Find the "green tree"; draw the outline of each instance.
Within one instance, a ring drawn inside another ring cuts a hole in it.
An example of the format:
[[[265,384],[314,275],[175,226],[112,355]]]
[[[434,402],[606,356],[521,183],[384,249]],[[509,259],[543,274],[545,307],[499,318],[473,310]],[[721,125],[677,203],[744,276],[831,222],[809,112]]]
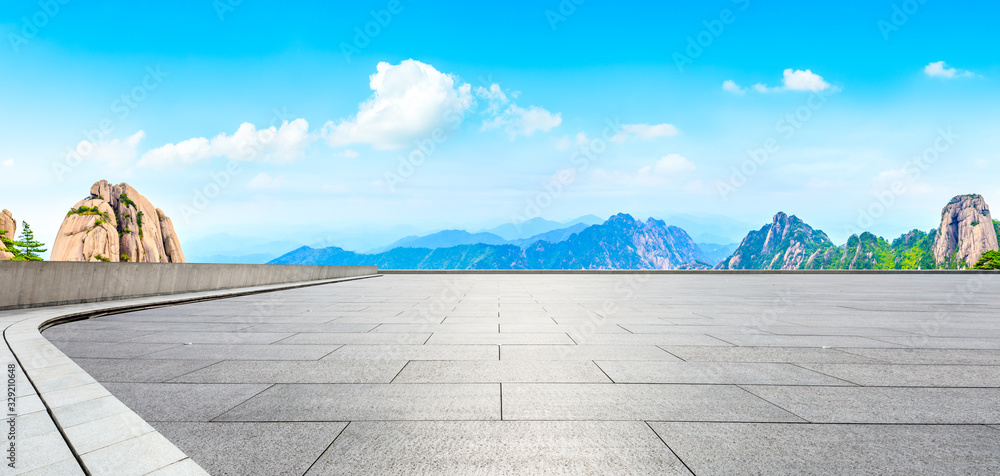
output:
[[[35,240],[29,224],[24,221],[20,240],[13,242],[14,247],[19,248],[19,256],[13,259],[21,261],[42,261],[42,258],[37,254],[48,251],[44,248],[44,244]]]
[[[14,241],[6,236],[8,230],[0,230],[0,241],[5,249],[13,255],[13,257],[7,260],[18,260],[20,255],[20,251],[16,247]]]
[[[1000,270],[1000,251],[986,251],[976,264],[973,269],[982,270]]]

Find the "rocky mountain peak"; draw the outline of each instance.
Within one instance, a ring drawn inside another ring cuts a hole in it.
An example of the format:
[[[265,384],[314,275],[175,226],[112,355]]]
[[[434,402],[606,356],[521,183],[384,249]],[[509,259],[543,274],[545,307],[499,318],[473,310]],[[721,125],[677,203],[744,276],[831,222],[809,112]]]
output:
[[[181,263],[185,262],[182,250],[170,219],[130,185],[123,183],[115,185],[101,179],[91,187],[89,196],[75,205],[67,214],[53,245],[51,259],[55,261],[111,261]]]
[[[731,257],[717,265],[715,269],[777,269],[786,270],[802,268],[804,264],[822,256],[827,249],[835,247],[823,231],[813,229],[796,216],[778,212],[773,218],[771,223],[756,231],[751,231],[744,239]]]
[[[0,231],[6,232],[2,237],[9,241],[16,239],[15,233],[17,224],[9,210],[4,209],[0,214]],[[13,258],[14,254],[9,251],[4,242],[0,240],[0,261]]]
[[[953,197],[942,210],[941,221],[934,243],[934,257],[936,262],[945,266],[962,268],[971,267],[977,262],[984,252],[998,249],[997,236],[989,209],[983,197],[977,194],[969,194]]]

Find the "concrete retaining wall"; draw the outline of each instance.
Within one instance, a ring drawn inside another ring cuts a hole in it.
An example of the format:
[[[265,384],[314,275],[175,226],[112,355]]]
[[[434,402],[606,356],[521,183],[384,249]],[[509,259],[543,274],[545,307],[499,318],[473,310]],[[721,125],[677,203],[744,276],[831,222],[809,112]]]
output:
[[[253,265],[233,264],[170,264],[136,263],[50,262],[16,262],[0,261],[0,310],[115,300],[140,297],[204,291],[371,275],[377,274],[377,267]]]

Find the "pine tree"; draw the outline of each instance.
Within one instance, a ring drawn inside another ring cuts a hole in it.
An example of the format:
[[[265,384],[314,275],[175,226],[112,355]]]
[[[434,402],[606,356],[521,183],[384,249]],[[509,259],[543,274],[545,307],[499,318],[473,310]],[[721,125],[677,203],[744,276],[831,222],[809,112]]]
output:
[[[13,254],[13,257],[7,260],[18,260],[20,255],[20,251],[16,248],[15,243],[12,239],[7,237],[8,230],[0,230],[0,243],[2,243],[2,248],[9,252],[9,253]]]
[[[30,225],[24,221],[20,240],[12,243],[16,248],[20,248],[18,256],[14,258],[15,260],[26,261],[42,261],[42,258],[36,253],[43,253],[48,250],[42,248],[45,244],[35,241]]]

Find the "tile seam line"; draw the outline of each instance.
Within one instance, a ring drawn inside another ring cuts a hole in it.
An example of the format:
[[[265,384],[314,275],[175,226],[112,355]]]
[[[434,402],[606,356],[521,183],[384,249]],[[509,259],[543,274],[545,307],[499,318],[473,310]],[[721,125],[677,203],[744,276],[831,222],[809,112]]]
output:
[[[342,428],[326,448],[325,448],[302,474],[304,476],[308,474],[312,469],[333,446],[339,438],[346,430],[348,426],[354,422],[349,420],[346,425]]]
[[[647,426],[657,437],[663,444],[685,468],[692,476],[696,476],[696,474],[687,464],[666,442],[663,438],[651,425],[648,421],[643,421]]]
[[[202,302],[324,285],[380,277],[380,275],[370,275],[292,283],[248,287],[157,296],[150,296],[100,302],[71,304],[67,306],[94,306],[94,308],[83,311],[65,313],[55,310],[55,317],[29,317],[21,319],[8,325],[3,332],[5,343],[27,379],[34,386],[33,379],[22,363],[21,357],[11,344],[8,333],[37,337],[53,348],[59,355],[66,356],[41,334],[43,330],[63,324],[102,316],[120,314],[140,310],[198,302]],[[52,392],[38,392],[36,387],[36,392],[50,418],[85,474],[91,474],[63,427],[53,413],[53,409],[45,399],[45,395]],[[51,312],[60,306],[26,309],[13,309],[4,312],[18,313]],[[27,325],[30,329],[13,329],[20,324]],[[127,304],[134,300],[151,302]],[[101,385],[101,388],[111,396],[117,399]],[[88,372],[81,371],[89,377],[94,379]],[[101,305],[108,306],[101,309]]]
[[[784,411],[793,416],[802,420],[806,423],[813,423],[811,420],[807,419],[768,400],[747,389],[746,389],[744,385],[734,385],[738,388],[763,401],[775,407]]]

